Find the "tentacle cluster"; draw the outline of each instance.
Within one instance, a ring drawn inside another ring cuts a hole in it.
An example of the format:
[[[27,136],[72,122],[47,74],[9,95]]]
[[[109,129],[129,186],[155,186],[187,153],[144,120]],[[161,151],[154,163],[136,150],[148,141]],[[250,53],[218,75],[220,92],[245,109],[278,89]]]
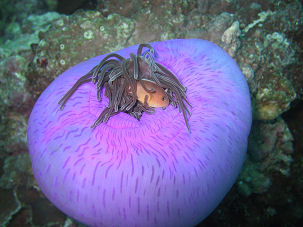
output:
[[[97,85],[97,97],[98,101],[101,101],[102,89],[105,88],[105,96],[107,96],[109,100],[108,106],[104,109],[91,127],[94,128],[102,122],[107,122],[110,117],[119,113],[120,112],[126,112],[140,121],[143,112],[148,113],[152,113],[156,110],[148,105],[146,95],[144,103],[139,102],[136,94],[137,82],[139,82],[146,92],[153,93],[155,90],[146,88],[142,82],[145,79],[152,81],[164,89],[170,102],[175,108],[178,107],[183,114],[187,128],[189,129],[189,127],[187,115],[190,115],[190,112],[186,105],[191,106],[186,98],[186,89],[179,81],[174,74],[162,65],[154,61],[154,49],[148,44],[140,44],[137,51],[137,55],[130,53],[130,58],[126,59],[115,53],[109,54],[97,65],[86,74],[80,78],[66,94],[62,98],[59,102],[60,109],[62,109],[68,100],[77,89],[83,84],[91,81],[93,83]],[[148,49],[144,53],[143,51],[144,47]]]

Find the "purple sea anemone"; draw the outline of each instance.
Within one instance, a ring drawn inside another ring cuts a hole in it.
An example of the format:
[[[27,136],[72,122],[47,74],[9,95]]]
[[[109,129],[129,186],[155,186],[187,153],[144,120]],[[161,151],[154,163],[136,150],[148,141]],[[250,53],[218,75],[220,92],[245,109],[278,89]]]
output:
[[[204,219],[219,203],[232,186],[242,166],[245,156],[251,123],[251,107],[248,87],[245,79],[237,65],[230,56],[217,46],[207,41],[195,39],[191,40],[172,40],[150,44],[155,51],[154,60],[170,71],[186,89],[186,98],[191,106],[188,121],[189,131],[184,122],[185,116],[181,114],[177,105],[169,105],[164,109],[156,108],[153,114],[142,113],[139,119],[126,111],[119,111],[115,114],[109,114],[110,120],[94,125],[102,111],[110,106],[110,96],[100,94],[102,100],[98,102],[96,84],[88,81],[77,88],[61,110],[58,102],[73,86],[81,78],[97,65],[106,56],[99,56],[77,65],[62,74],[42,93],[34,107],[28,123],[28,143],[34,174],[40,188],[52,203],[68,215],[90,226],[115,227],[194,226]],[[125,58],[130,58],[130,53],[137,53],[138,45],[114,52]]]

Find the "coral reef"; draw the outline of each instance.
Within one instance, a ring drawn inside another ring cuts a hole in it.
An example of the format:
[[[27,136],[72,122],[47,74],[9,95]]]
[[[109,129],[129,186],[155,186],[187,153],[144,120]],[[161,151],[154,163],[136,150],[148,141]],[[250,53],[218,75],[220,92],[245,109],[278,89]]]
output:
[[[270,188],[273,176],[279,174],[281,174],[287,177],[290,175],[290,166],[293,160],[292,156],[293,152],[293,138],[285,122],[279,117],[275,122],[265,123],[266,122],[255,121],[250,134],[248,153],[247,159],[238,181],[239,190],[243,195],[248,196],[254,193],[264,193]]]
[[[116,50],[128,45],[128,40],[134,28],[134,21],[130,19],[114,14],[104,17],[97,11],[80,11],[70,16],[62,16],[54,21],[48,31],[39,33],[40,40],[34,48],[35,55],[27,73],[27,77],[31,91],[35,98],[39,95],[41,91],[45,89],[48,84],[61,73],[73,65],[77,63],[114,49]]]
[[[29,113],[38,96],[53,79],[72,65],[94,56],[109,52],[137,43],[163,40],[173,38],[198,38],[207,39],[220,45],[237,61],[248,81],[254,106],[254,124],[246,163],[237,184],[217,209],[200,226],[228,226],[243,225],[250,226],[258,224],[298,226],[302,225],[303,204],[303,188],[302,171],[303,161],[301,140],[302,136],[302,109],[303,85],[303,40],[303,17],[302,2],[297,0],[241,1],[228,0],[202,1],[183,0],[165,1],[95,1],[95,11],[79,11],[69,16],[47,11],[50,9],[55,10],[57,6],[49,1],[32,1],[1,1],[5,26],[1,24],[0,61],[0,150],[0,164],[4,167],[12,160],[28,162],[25,130]],[[1,201],[5,201],[7,209],[0,211],[0,225],[17,226],[19,222],[29,226],[33,223],[38,226],[53,225],[78,225],[59,212],[48,203],[32,180],[30,174],[21,184],[9,183],[10,188],[0,187]],[[10,169],[0,168],[0,182],[7,182],[20,180],[17,176],[6,171],[16,172],[19,166],[11,165]],[[39,211],[39,206],[50,210]],[[22,167],[21,171],[27,173],[28,169]],[[236,216],[237,220],[230,218]]]
[[[281,4],[265,11],[261,11],[261,6],[254,5],[254,8],[257,14],[258,18],[244,27],[243,31],[243,35],[245,39],[237,56],[237,60],[246,64],[254,71],[254,78],[251,84],[251,90],[255,103],[255,118],[261,120],[272,120],[276,118],[282,113],[290,108],[290,104],[296,97],[296,93],[292,83],[288,80],[286,69],[297,61],[295,54],[296,45],[291,43],[287,36],[288,34],[299,30],[299,25],[303,23],[302,14],[302,7],[299,2],[295,2],[285,5]]]

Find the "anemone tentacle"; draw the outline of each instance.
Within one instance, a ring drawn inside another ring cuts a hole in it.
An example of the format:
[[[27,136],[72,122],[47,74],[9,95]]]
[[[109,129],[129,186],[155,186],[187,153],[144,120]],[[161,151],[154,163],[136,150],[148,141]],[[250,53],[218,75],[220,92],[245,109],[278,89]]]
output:
[[[110,54],[101,60],[99,64],[79,79],[72,87],[62,98],[59,102],[61,111],[62,110],[66,102],[81,85],[90,81],[97,86],[97,100],[101,102],[102,89],[105,88],[105,96],[107,96],[109,100],[108,107],[104,109],[97,119],[91,127],[94,128],[102,122],[107,122],[111,116],[115,115],[120,112],[125,112],[139,120],[141,117],[143,112],[150,114],[155,112],[154,108],[148,105],[148,95],[143,94],[144,99],[144,103],[142,103],[138,100],[136,83],[140,84],[146,93],[151,94],[157,91],[153,88],[147,88],[143,81],[146,80],[155,83],[155,86],[160,86],[170,102],[170,104],[176,108],[178,106],[180,112],[182,111],[186,125],[189,131],[188,116],[190,112],[186,105],[191,106],[186,98],[186,89],[177,78],[175,75],[162,65],[156,62],[154,58],[154,50],[150,44],[140,44],[137,51],[137,55],[131,53],[130,58],[126,59],[120,55],[115,53]],[[143,53],[142,52],[144,48],[149,49]]]

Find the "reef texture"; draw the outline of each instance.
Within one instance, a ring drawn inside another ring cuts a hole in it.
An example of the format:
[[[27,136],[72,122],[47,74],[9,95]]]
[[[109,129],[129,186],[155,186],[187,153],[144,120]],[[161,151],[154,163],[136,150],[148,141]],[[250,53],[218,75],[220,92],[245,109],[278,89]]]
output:
[[[69,67],[89,58],[126,47],[132,44],[176,38],[200,38],[209,40],[224,48],[238,63],[248,81],[254,106],[254,125],[246,163],[238,183],[212,215],[207,218],[200,226],[219,226],[248,225],[265,224],[269,225],[282,224],[290,226],[302,225],[303,208],[302,169],[303,164],[302,149],[302,126],[297,122],[302,122],[302,110],[297,106],[302,105],[303,85],[303,40],[303,20],[302,3],[297,0],[264,1],[258,0],[251,2],[242,0],[238,1],[217,0],[193,1],[134,1],[130,2],[118,0],[108,1],[95,1],[94,11],[79,11],[68,16],[57,13],[46,13],[50,9],[56,9],[58,1],[38,1],[32,0],[22,4],[18,1],[2,1],[1,10],[6,26],[1,25],[0,66],[0,150],[0,162],[2,167],[8,158],[22,155],[27,156],[26,137],[27,119],[35,101],[50,82]],[[0,225],[16,226],[21,221],[26,219],[29,227],[31,223],[39,226],[60,224],[73,225],[73,221],[55,212],[38,213],[37,204],[48,204],[36,186],[29,181],[31,174],[24,182],[30,182],[23,185],[13,185],[9,188],[1,187],[1,196],[7,199],[7,209],[0,212]],[[13,171],[19,167],[13,165],[11,170],[0,169],[1,183],[5,171]],[[276,140],[279,146],[262,145],[262,141],[267,141],[270,145]],[[10,174],[6,174],[7,182],[16,180]],[[265,131],[261,133],[258,127],[262,127]],[[289,139],[280,138],[281,133]],[[294,139],[292,143],[289,127]],[[275,133],[269,133],[268,129],[273,129]],[[269,165],[270,171],[263,167]],[[230,218],[236,216],[237,220]],[[73,10],[67,7],[69,12]],[[261,136],[257,136],[259,130]]]

